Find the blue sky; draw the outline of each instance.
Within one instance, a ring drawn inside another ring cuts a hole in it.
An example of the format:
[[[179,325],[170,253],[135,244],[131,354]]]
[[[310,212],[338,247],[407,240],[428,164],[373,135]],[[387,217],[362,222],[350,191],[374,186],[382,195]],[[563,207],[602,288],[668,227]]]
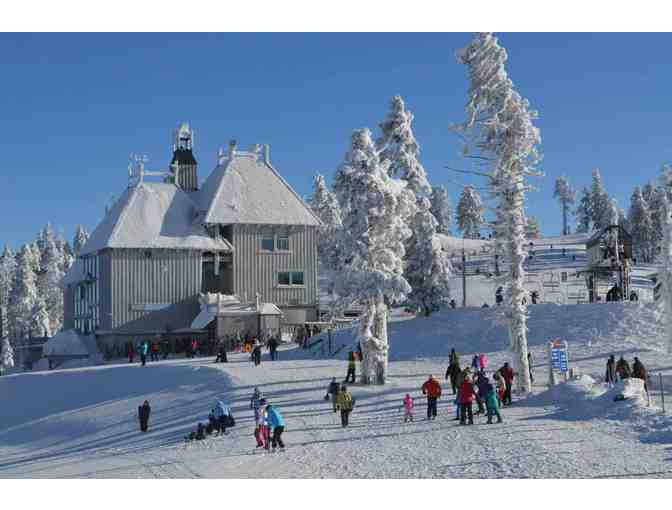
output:
[[[195,130],[195,149],[201,181],[212,171],[217,148],[233,137],[243,146],[269,142],[273,164],[302,195],[310,192],[314,172],[322,172],[330,179],[345,153],[352,128],[367,126],[374,129],[386,113],[390,96],[401,94],[415,115],[414,131],[422,149],[422,160],[433,184],[446,184],[454,201],[465,183],[480,181],[448,171],[445,166],[464,168],[469,164],[460,158],[460,141],[448,129],[449,123],[463,121],[467,82],[465,68],[455,62],[454,51],[470,41],[468,34],[0,34],[0,243],[15,247],[32,239],[39,228],[48,220],[70,240],[77,222],[92,230],[101,218],[107,202],[126,188],[128,156],[132,151],[149,155],[151,169],[167,167],[171,132],[182,119],[190,121]],[[625,209],[633,186],[657,177],[661,164],[672,161],[669,34],[500,34],[499,39],[509,52],[508,72],[521,93],[540,111],[544,179],[534,180],[539,190],[529,196],[528,214],[538,216],[545,234],[559,234],[561,227],[560,208],[552,198],[554,177],[565,173],[576,187],[589,184],[591,168],[600,167],[607,190]]]

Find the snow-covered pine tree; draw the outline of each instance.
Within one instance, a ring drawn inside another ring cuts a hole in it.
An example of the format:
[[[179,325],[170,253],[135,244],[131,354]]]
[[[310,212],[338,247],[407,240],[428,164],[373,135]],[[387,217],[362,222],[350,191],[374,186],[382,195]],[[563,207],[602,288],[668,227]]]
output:
[[[313,193],[308,201],[313,211],[320,219],[322,223],[318,230],[318,240],[317,245],[318,259],[323,268],[328,271],[334,271],[338,269],[339,253],[338,241],[342,223],[340,207],[335,195],[328,189],[324,177],[318,173],[314,179],[314,186]]]
[[[47,235],[42,240],[41,270],[38,276],[37,281],[38,294],[45,304],[45,310],[49,318],[49,331],[56,333],[62,328],[63,320],[63,295],[61,284],[64,274],[64,267],[63,254],[57,246],[54,238]]]
[[[452,222],[452,207],[446,187],[442,185],[432,186],[432,192],[430,198],[430,211],[437,221],[437,233],[447,235],[451,235],[451,231],[450,226]]]
[[[653,262],[653,256],[655,252],[655,245],[651,244],[654,237],[652,220],[648,205],[644,199],[641,187],[637,185],[631,197],[631,205],[629,211],[628,222],[632,230],[633,244],[634,244],[637,258],[642,262],[649,263]]]
[[[16,259],[16,268],[9,297],[8,317],[9,319],[9,329],[18,337],[26,337],[30,335],[31,319],[34,306],[37,299],[37,280],[34,268],[35,255],[30,245],[24,245],[17,254]]]
[[[15,256],[11,249],[7,246],[5,246],[3,251],[0,255],[0,307],[8,307],[9,296],[16,266]]]
[[[591,198],[591,207],[593,226],[593,230],[598,231],[608,226],[611,204],[611,199],[604,189],[599,169],[595,168],[592,173]]]
[[[80,256],[81,251],[88,240],[90,236],[86,229],[85,229],[81,224],[77,225],[75,234],[73,239],[72,246],[73,254],[75,258]]]
[[[6,369],[13,368],[15,363],[14,360],[14,351],[10,342],[9,337],[6,336],[1,339],[0,346],[0,369]],[[0,370],[0,375],[2,375],[2,370]]]
[[[449,282],[452,271],[450,260],[443,251],[437,235],[437,221],[430,211],[432,205],[426,196],[432,192],[426,172],[420,160],[420,149],[412,130],[413,114],[407,110],[401,96],[395,96],[391,101],[391,109],[386,118],[380,125],[382,136],[377,142],[381,163],[391,177],[399,177],[406,185],[406,190],[414,194],[415,207],[411,217],[403,220],[411,225],[412,236],[405,242],[406,254],[404,277],[413,289],[409,296],[409,301],[422,307],[426,316],[430,315],[433,308],[440,305],[449,295]]]
[[[394,180],[380,162],[378,151],[372,139],[370,129],[356,129],[352,135],[350,148],[336,174],[333,188],[342,209],[343,276],[337,283],[337,293],[363,305],[364,309],[360,319],[358,337],[362,350],[361,379],[364,384],[377,383],[382,384],[386,381],[389,350],[387,331],[388,303],[403,300],[412,289],[403,276],[404,243],[411,233],[403,219],[410,217],[415,207],[413,194],[406,190],[404,184]]]
[[[485,210],[479,193],[471,186],[465,186],[461,194],[458,202],[456,219],[459,228],[462,232],[464,238],[477,239],[480,237],[480,230],[485,220],[483,215]]]
[[[530,239],[537,239],[540,237],[541,233],[540,227],[537,219],[532,216],[526,217],[526,227],[525,229],[526,237]]]
[[[36,300],[33,310],[30,327],[33,336],[40,337],[51,337],[53,332],[52,327],[52,322],[46,301],[41,295]]]
[[[562,235],[570,235],[570,227],[568,221],[569,214],[572,206],[575,202],[576,196],[576,192],[569,183],[566,177],[562,176],[556,179],[554,193],[553,197],[559,200],[562,208],[563,228]]]
[[[525,181],[526,176],[539,175],[534,168],[539,159],[536,147],[540,142],[539,129],[532,124],[537,112],[529,111],[529,102],[515,90],[505,68],[507,53],[491,33],[481,33],[469,45],[458,53],[458,61],[468,67],[470,84],[467,111],[468,118],[461,128],[469,140],[465,152],[479,151],[479,155],[490,165],[490,187],[492,195],[497,201],[498,223],[496,227],[498,241],[504,249],[504,258],[510,264],[506,278],[506,296],[504,314],[507,319],[514,369],[518,374],[518,389],[529,393],[531,386],[527,354],[527,317],[524,261],[526,257],[525,220],[524,210],[525,195],[529,188]]]
[[[672,205],[666,193],[663,193],[661,200],[663,206],[662,211],[663,240],[661,253],[662,265],[660,272],[660,278],[662,283],[664,310],[662,317],[664,323],[667,349],[667,353],[672,353]],[[667,182],[672,182],[672,180],[668,181],[666,176],[663,174],[662,179]]]
[[[587,233],[591,231],[593,213],[592,212],[591,192],[588,188],[584,186],[581,192],[581,196],[575,213],[577,220],[576,233]]]

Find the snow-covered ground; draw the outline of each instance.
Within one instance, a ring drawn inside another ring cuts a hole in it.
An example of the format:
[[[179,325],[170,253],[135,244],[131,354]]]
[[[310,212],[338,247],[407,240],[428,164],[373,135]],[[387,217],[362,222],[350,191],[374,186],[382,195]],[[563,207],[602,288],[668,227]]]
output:
[[[463,366],[474,352],[484,351],[495,368],[508,358],[505,332],[490,322],[495,309],[448,310],[427,318],[393,322],[390,327],[391,344],[390,383],[382,387],[350,386],[357,401],[349,429],[343,429],[323,397],[331,376],[344,377],[346,348],[335,358],[293,349],[283,350],[278,362],[265,361],[255,368],[244,354],[232,355],[228,364],[213,364],[211,358],[150,363],[146,368],[125,364],[13,375],[0,378],[0,477],[199,477],[240,478],[277,477],[335,478],[348,477],[478,477],[670,477],[672,473],[672,420],[659,412],[658,384],[653,384],[651,409],[640,402],[614,402],[602,384],[587,378],[546,391],[547,341],[558,336],[569,341],[571,365],[596,381],[602,379],[606,357],[611,353],[640,357],[656,377],[662,372],[666,387],[672,387],[672,356],[663,353],[651,305],[613,304],[567,306],[541,305],[531,307],[530,342],[535,362],[534,395],[504,410],[504,425],[486,425],[480,416],[474,427],[461,427],[452,420],[455,413],[450,395],[440,399],[438,420],[429,422],[422,419],[425,410],[419,388],[430,372],[443,378],[451,346],[459,350]],[[257,385],[285,416],[287,451],[270,454],[255,452],[249,397]],[[185,445],[183,438],[220,398],[231,403],[238,424],[227,435]],[[402,397],[408,392],[417,397],[416,422],[403,424],[400,408]],[[149,399],[153,408],[147,435],[138,431],[136,412],[143,399]],[[336,344],[350,341],[352,332],[345,330],[336,335]]]

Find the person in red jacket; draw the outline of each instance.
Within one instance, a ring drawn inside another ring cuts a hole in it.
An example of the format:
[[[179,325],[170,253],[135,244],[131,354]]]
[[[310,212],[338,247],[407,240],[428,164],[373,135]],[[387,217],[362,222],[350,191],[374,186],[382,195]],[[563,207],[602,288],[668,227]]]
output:
[[[465,425],[468,418],[468,425],[473,425],[473,412],[472,405],[475,395],[473,384],[470,377],[466,376],[459,389],[459,398],[458,403],[460,407],[460,425]]]
[[[506,361],[503,366],[499,371],[503,379],[505,384],[505,388],[503,401],[503,405],[510,405],[512,402],[511,392],[512,390],[512,385],[515,374],[513,370]]]
[[[426,395],[427,399],[427,420],[436,419],[437,413],[437,400],[441,395],[442,389],[438,380],[431,374],[428,379],[421,387],[423,395]]]

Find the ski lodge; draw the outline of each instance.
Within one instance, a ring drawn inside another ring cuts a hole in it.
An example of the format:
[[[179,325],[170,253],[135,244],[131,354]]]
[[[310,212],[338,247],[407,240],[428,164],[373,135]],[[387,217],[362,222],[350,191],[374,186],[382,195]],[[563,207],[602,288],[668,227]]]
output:
[[[58,345],[58,337],[93,337],[101,353],[143,339],[160,337],[178,339],[225,335],[235,328],[246,328],[241,333],[260,334],[264,330],[280,328],[280,324],[299,324],[316,319],[318,300],[316,234],[320,223],[309,207],[271,164],[268,146],[255,145],[247,151],[239,150],[234,140],[230,142],[227,150],[218,149],[216,168],[199,187],[198,166],[193,150],[193,131],[186,122],[175,131],[172,160],[167,171],[155,172],[146,170],[144,158],[136,158],[129,167],[129,185],[93,232],[64,281],[64,331],[49,342],[53,348]]]

